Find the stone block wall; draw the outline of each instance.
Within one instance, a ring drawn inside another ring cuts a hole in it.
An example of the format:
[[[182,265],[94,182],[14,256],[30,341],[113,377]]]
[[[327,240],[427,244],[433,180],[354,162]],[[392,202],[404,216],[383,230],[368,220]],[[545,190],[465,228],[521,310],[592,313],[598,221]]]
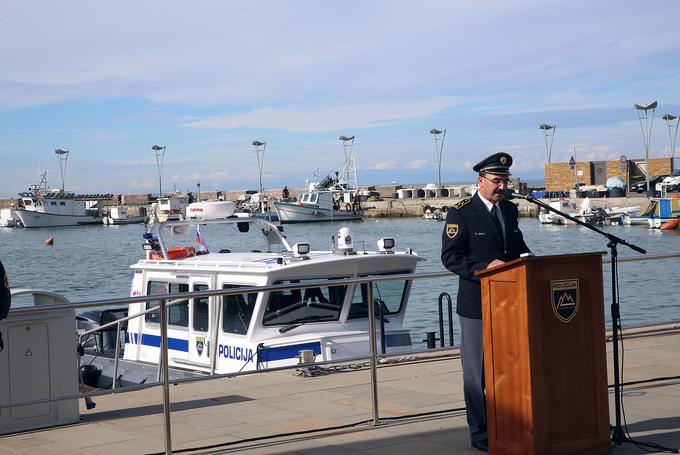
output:
[[[581,185],[591,185],[593,181],[593,177],[591,174],[592,162],[576,162],[576,170],[570,169],[568,163],[550,163],[545,165],[545,185],[547,191],[568,191],[574,188],[576,180]],[[672,162],[671,158],[653,158],[649,160],[650,175],[670,174],[672,170]],[[631,178],[627,172],[621,172],[620,160],[608,160],[605,164],[606,180],[611,177],[618,176],[627,181]],[[583,175],[575,178],[576,171],[583,171]]]

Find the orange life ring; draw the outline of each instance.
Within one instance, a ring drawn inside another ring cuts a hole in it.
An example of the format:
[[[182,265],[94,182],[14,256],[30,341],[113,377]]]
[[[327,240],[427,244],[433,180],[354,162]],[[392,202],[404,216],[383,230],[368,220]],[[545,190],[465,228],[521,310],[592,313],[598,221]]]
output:
[[[178,247],[168,248],[167,253],[167,260],[180,259],[190,257],[195,255],[195,248],[190,246],[188,247]],[[162,252],[151,252],[150,259],[155,260],[164,260]]]

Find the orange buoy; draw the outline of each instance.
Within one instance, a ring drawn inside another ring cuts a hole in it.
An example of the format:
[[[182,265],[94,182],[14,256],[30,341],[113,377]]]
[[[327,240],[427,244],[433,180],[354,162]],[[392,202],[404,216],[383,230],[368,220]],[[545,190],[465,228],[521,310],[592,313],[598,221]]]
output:
[[[190,257],[195,255],[195,248],[190,246],[188,247],[175,247],[167,249],[167,260],[180,259]],[[150,259],[155,260],[164,260],[163,256],[161,252],[152,252],[150,255]]]
[[[670,220],[661,225],[660,230],[673,230],[677,229],[680,224],[680,218],[675,218],[677,219]]]
[[[44,240],[44,244],[47,246],[53,246],[54,240],[53,236],[51,236]]]

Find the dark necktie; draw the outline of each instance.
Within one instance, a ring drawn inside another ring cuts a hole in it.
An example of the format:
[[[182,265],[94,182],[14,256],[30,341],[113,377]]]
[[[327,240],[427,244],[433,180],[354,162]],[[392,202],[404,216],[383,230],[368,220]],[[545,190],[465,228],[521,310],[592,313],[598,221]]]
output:
[[[498,211],[499,210],[497,205],[493,205],[491,212],[490,212],[493,223],[499,235],[499,237],[503,240],[503,244],[505,241]]]

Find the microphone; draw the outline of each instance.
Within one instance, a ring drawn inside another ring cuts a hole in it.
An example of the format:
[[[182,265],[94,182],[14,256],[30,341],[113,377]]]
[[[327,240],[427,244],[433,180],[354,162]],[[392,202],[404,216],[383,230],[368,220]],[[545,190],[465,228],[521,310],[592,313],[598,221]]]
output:
[[[503,198],[507,200],[518,199],[522,199],[529,200],[534,199],[530,196],[529,196],[514,192],[510,189],[504,189],[502,193]]]

